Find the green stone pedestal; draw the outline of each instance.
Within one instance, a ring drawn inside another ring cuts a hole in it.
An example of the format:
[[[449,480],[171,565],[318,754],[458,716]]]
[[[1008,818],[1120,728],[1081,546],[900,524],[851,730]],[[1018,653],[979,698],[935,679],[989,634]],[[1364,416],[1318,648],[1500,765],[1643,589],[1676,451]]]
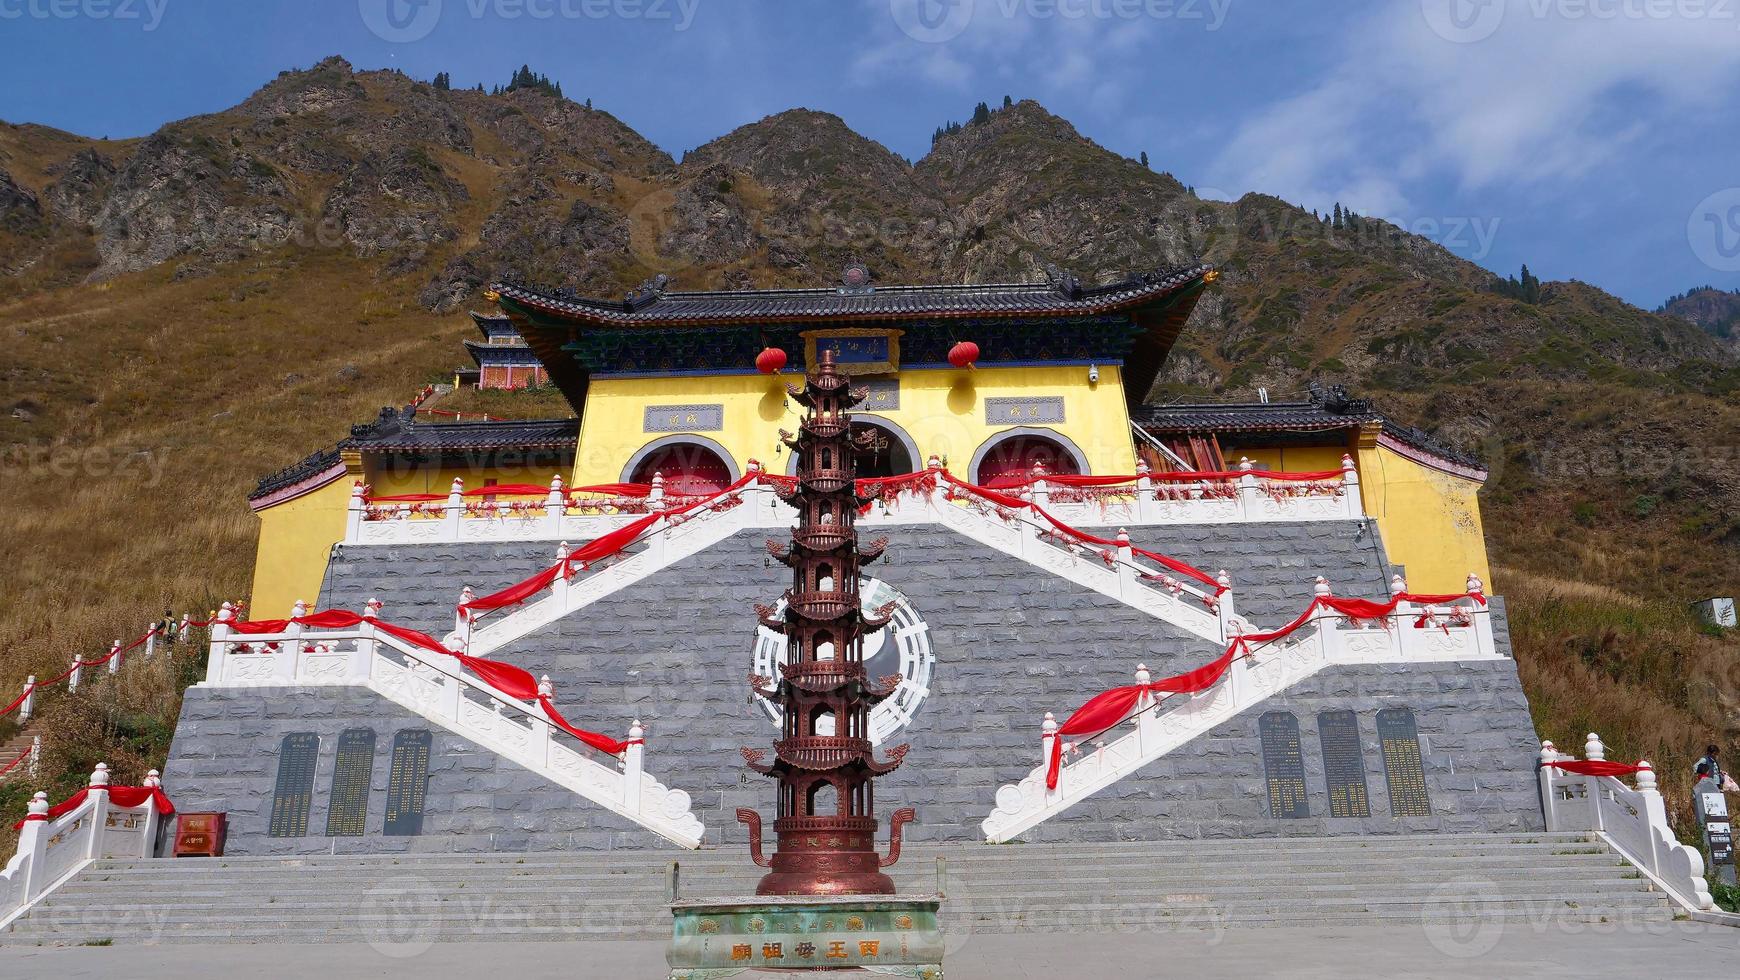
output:
[[[777,896],[678,901],[671,904],[675,930],[667,955],[672,980],[711,980],[753,970],[854,970],[926,980],[941,980],[944,943],[937,919],[941,896],[865,895],[861,896]]]

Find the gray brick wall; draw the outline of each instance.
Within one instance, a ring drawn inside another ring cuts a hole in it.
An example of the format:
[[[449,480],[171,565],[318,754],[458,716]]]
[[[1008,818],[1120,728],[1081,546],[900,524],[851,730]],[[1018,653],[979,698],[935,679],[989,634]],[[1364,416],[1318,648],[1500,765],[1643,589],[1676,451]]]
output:
[[[1314,817],[1284,822],[1268,818],[1255,715],[1243,716],[1026,835],[1036,841],[1539,827],[1532,777],[1532,727],[1512,663],[1337,668],[1263,706],[1298,714]],[[1123,605],[937,528],[895,528],[887,557],[867,570],[905,593],[928,622],[939,661],[929,697],[911,726],[893,740],[914,743],[907,765],[878,784],[880,810],[912,803],[921,811],[916,840],[972,840],[998,786],[1018,779],[1038,761],[1038,723],[1047,709],[1064,717],[1092,693],[1128,681],[1139,660],[1161,675],[1196,667],[1219,651]],[[742,767],[739,746],[767,747],[774,727],[746,698],[755,602],[775,599],[790,575],[761,551],[762,533],[745,532],[511,645],[494,656],[552,676],[565,714],[581,725],[620,735],[637,716],[649,726],[648,767],[665,782],[691,791],[713,844],[743,840],[732,815],[738,805],[768,810],[772,788]],[[1320,572],[1343,594],[1383,596],[1388,575],[1375,534],[1352,521],[1259,526],[1197,526],[1142,529],[1138,542],[1233,575],[1239,610],[1262,625],[1276,625],[1303,607]],[[388,620],[445,632],[460,585],[489,590],[517,580],[549,562],[547,545],[341,548],[329,570],[321,605],[357,608],[372,595],[385,601]],[[597,808],[504,763],[518,774],[507,789],[500,773],[448,768],[430,784],[430,801],[464,818],[430,824],[423,848],[449,836],[455,846],[660,846],[659,838],[599,820]],[[249,736],[222,727],[231,711],[299,724],[333,738],[346,724],[295,711],[295,703],[236,692],[191,692],[169,771],[183,794],[221,784],[221,759],[273,755],[280,729]],[[1375,816],[1365,821],[1329,820],[1316,738],[1316,712],[1343,707],[1358,711]],[[1420,728],[1435,816],[1391,820],[1373,723],[1378,707],[1411,706]],[[253,761],[243,782],[221,789],[228,796],[270,795],[271,775]],[[436,753],[459,752],[464,743],[437,735]],[[205,725],[215,725],[233,745],[217,750]],[[381,702],[377,714],[397,718],[401,710]],[[210,766],[179,771],[183,759]]]

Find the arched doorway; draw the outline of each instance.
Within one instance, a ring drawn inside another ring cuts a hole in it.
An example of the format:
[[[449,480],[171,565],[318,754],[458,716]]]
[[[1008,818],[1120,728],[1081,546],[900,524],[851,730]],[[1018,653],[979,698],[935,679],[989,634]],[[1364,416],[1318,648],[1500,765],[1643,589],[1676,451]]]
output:
[[[1080,474],[1086,469],[1079,449],[1050,431],[1010,430],[987,442],[976,455],[971,471],[973,481],[981,486],[996,488],[1016,484],[1026,479],[1036,465],[1044,465],[1049,472],[1056,474]]]
[[[643,449],[631,463],[626,476],[629,483],[650,483],[655,474],[662,474],[666,494],[679,496],[698,496],[714,494],[728,487],[734,480],[733,469],[721,453],[714,448],[696,441],[677,439],[658,443]]]

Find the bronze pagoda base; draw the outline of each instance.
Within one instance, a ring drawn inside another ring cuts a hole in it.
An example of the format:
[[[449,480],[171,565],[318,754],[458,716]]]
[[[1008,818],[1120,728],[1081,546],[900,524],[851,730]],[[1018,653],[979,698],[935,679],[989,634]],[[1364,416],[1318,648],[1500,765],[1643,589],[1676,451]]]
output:
[[[710,980],[753,970],[851,970],[923,980],[942,980],[944,943],[938,920],[941,895],[844,895],[840,896],[768,896],[678,901],[671,904],[675,930],[667,954],[671,980]]]

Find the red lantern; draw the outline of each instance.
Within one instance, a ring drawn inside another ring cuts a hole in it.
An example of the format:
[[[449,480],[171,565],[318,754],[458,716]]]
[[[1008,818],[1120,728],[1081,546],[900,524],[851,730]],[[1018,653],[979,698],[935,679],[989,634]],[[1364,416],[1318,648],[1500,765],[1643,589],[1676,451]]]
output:
[[[957,368],[972,368],[974,364],[980,355],[980,350],[977,344],[969,341],[963,341],[954,345],[947,355],[949,363]]]
[[[786,366],[788,359],[786,352],[778,348],[770,347],[763,350],[757,357],[755,363],[758,370],[764,374],[777,374]]]

